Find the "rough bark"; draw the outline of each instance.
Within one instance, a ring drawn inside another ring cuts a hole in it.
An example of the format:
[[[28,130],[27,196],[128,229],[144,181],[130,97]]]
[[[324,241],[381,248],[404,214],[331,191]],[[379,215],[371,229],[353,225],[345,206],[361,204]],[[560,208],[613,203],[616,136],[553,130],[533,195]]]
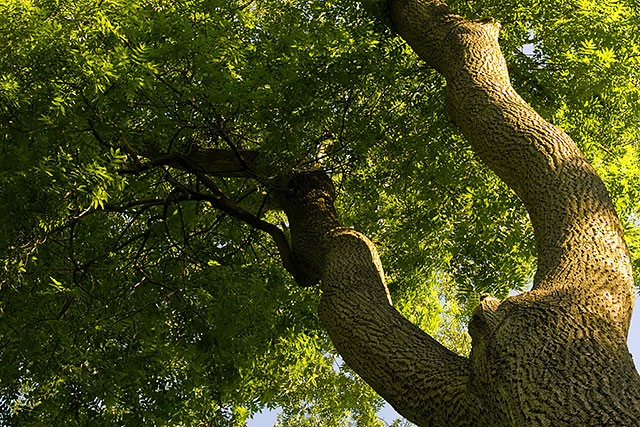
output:
[[[345,361],[404,416],[421,426],[640,426],[640,381],[625,343],[633,304],[633,283],[628,252],[617,217],[604,185],[570,137],[543,119],[513,90],[498,42],[500,26],[492,20],[470,21],[454,14],[442,1],[396,0],[389,3],[395,28],[424,60],[443,74],[447,81],[447,106],[451,116],[483,161],[517,194],[527,207],[534,227],[539,257],[533,290],[504,301],[484,297],[468,326],[474,345],[469,359],[458,357],[403,318],[391,305],[379,259],[372,243],[358,232],[340,227],[333,207],[333,191],[329,178],[319,172],[298,175],[282,202],[291,224],[294,258],[311,283],[321,278],[323,294],[319,316]]]
[[[447,81],[446,102],[449,113],[482,160],[516,193],[526,206],[533,223],[538,250],[538,265],[532,291],[501,301],[485,296],[475,311],[468,327],[473,340],[470,358],[458,357],[402,317],[392,306],[380,261],[372,243],[363,234],[340,226],[333,204],[335,193],[329,177],[320,171],[297,174],[286,190],[278,183],[278,201],[287,214],[291,231],[291,259],[285,262],[301,284],[309,285],[321,281],[323,294],[318,313],[334,344],[347,363],[403,416],[422,426],[640,426],[640,379],[625,343],[633,304],[633,283],[630,260],[618,219],[603,182],[568,135],[542,118],[513,90],[498,42],[500,25],[492,20],[469,21],[453,13],[445,3],[437,0],[390,0],[389,7],[394,27],[422,59],[443,74]],[[257,153],[204,150],[188,154],[154,159],[149,165],[165,164],[203,174],[233,177],[256,177]],[[275,235],[286,253],[290,248],[278,232],[265,227]],[[221,203],[214,187],[212,203]]]

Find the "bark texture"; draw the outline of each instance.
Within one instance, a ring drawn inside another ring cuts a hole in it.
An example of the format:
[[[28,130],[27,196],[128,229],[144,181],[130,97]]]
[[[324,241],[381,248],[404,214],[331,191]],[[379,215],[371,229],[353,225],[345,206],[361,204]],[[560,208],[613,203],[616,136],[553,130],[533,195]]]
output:
[[[392,307],[379,259],[373,244],[359,232],[340,227],[333,206],[333,189],[329,178],[320,171],[297,175],[289,191],[280,199],[291,224],[293,254],[298,272],[303,271],[306,283],[322,280],[323,297],[318,313],[343,359],[403,415],[420,426],[640,426],[640,379],[625,344],[633,302],[633,281],[629,256],[620,225],[605,186],[569,136],[540,117],[513,89],[498,42],[500,26],[494,20],[470,21],[454,14],[443,1],[393,0],[389,5],[394,27],[422,59],[442,73],[448,82],[446,104],[451,116],[478,154],[525,203],[534,226],[539,256],[533,290],[501,302],[487,296],[475,311],[469,327],[474,344],[469,359],[455,355],[405,319]]]
[[[328,331],[334,344],[349,365],[382,396],[396,408],[402,408],[402,414],[411,420],[425,422],[431,419],[442,425],[449,425],[457,419],[463,426],[462,414],[471,407],[480,407],[466,391],[466,383],[469,377],[469,361],[451,352],[407,320],[392,307],[381,264],[375,246],[362,233],[339,226],[333,206],[334,193],[330,178],[322,171],[299,174],[291,183],[292,190],[282,201],[292,231],[292,245],[298,271],[304,271],[310,283],[322,279],[323,296],[319,308],[320,319]],[[448,405],[438,405],[437,411],[431,403],[449,401]],[[429,414],[425,419],[425,409]]]
[[[460,358],[402,317],[392,306],[375,246],[361,233],[340,226],[333,204],[335,195],[331,180],[323,171],[299,173],[285,187],[280,180],[272,189],[290,221],[291,246],[279,229],[244,212],[227,199],[204,174],[231,177],[260,177],[258,153],[250,151],[202,150],[186,154],[154,158],[131,173],[161,164],[190,170],[209,191],[206,195],[186,188],[184,194],[209,200],[214,206],[273,235],[283,257],[283,263],[301,285],[321,283],[323,294],[318,313],[332,340],[346,362],[402,415],[421,426],[640,426],[640,378],[625,344],[633,305],[633,282],[630,259],[617,216],[603,182],[568,135],[542,118],[513,90],[498,41],[500,25],[492,20],[469,21],[455,14],[440,0],[391,0],[388,5],[394,27],[422,59],[443,74],[447,81],[446,102],[449,113],[482,160],[516,193],[526,206],[533,223],[538,250],[538,266],[532,291],[502,301],[486,296],[474,312],[468,328],[473,340],[470,358]]]

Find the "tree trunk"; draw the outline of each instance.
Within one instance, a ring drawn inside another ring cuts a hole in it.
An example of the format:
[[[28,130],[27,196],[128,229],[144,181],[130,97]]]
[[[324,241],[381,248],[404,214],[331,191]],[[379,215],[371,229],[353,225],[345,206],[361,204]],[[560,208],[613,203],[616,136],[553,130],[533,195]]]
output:
[[[320,318],[345,361],[401,414],[420,426],[640,426],[640,379],[625,344],[633,305],[633,281],[629,256],[620,225],[604,185],[569,136],[540,117],[513,89],[498,43],[499,25],[492,20],[470,21],[452,13],[441,1],[396,0],[389,3],[395,28],[425,61],[443,74],[447,81],[447,109],[477,153],[526,205],[534,227],[539,259],[532,291],[501,301],[486,296],[475,310],[468,328],[473,340],[470,358],[458,357],[401,316],[392,306],[375,246],[362,234],[339,226],[333,203],[334,194],[330,179],[322,172],[301,173],[291,182],[291,191],[280,198],[292,230],[293,258],[306,283],[322,280],[323,297],[319,309]]]

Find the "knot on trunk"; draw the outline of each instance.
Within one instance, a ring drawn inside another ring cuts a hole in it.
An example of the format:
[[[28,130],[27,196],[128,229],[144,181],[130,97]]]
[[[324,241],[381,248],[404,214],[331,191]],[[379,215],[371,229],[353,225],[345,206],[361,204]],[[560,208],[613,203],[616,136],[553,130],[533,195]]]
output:
[[[474,341],[474,347],[477,340],[481,340],[485,337],[493,332],[502,319],[502,316],[497,311],[502,301],[487,294],[483,294],[480,299],[480,303],[474,310],[469,325],[469,333]]]

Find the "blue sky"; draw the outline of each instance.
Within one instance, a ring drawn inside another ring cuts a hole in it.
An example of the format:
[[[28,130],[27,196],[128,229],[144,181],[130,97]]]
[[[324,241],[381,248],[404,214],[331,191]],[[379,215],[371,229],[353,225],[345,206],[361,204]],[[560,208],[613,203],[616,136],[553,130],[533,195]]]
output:
[[[637,295],[635,303],[635,309],[632,316],[631,327],[629,332],[628,341],[629,349],[633,357],[637,368],[640,368],[640,297]],[[256,415],[256,416],[247,423],[247,427],[271,427],[276,422],[278,411],[265,411]],[[390,424],[395,419],[401,417],[388,404],[380,411],[380,416]]]

